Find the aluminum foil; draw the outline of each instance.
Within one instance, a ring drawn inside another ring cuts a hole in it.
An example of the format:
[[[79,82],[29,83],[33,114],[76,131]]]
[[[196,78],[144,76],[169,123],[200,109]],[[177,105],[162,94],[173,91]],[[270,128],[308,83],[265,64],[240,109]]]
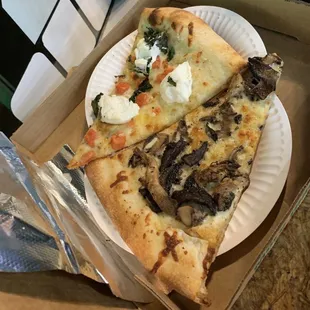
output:
[[[135,257],[122,249],[112,242],[99,227],[93,217],[85,198],[83,175],[83,170],[70,171],[65,167],[72,156],[70,149],[66,147],[51,161],[40,167],[30,160],[17,153],[14,145],[0,132],[0,271],[11,272],[22,272],[61,269],[74,274],[81,274],[103,283],[109,283],[113,293],[117,296],[131,301],[149,302],[155,299],[149,291],[165,299],[153,286],[155,280],[145,271]]]

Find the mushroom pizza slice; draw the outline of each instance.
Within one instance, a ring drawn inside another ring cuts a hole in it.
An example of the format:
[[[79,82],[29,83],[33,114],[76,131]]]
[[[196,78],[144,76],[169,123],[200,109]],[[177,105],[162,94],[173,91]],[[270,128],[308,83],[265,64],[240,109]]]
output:
[[[110,157],[94,161],[86,167],[86,173],[93,187],[124,240],[144,266],[162,282],[161,289],[167,292],[173,289],[199,303],[208,303],[205,281],[211,264],[214,260],[232,215],[243,192],[249,185],[249,176],[256,151],[269,110],[276,84],[281,74],[283,63],[277,54],[269,54],[263,58],[256,57],[249,59],[247,67],[234,77],[227,92],[220,97],[214,99],[201,106],[167,129],[130,148],[123,150]]]

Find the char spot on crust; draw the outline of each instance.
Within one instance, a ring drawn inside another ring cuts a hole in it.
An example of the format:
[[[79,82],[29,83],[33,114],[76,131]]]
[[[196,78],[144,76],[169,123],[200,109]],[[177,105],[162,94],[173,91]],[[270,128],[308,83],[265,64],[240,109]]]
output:
[[[126,172],[124,171],[120,171],[117,175],[116,179],[110,186],[110,188],[112,188],[118,184],[118,183],[128,180],[128,176],[124,175],[122,175]]]
[[[157,25],[158,19],[158,14],[159,8],[156,8],[156,10],[155,8],[149,16],[148,20],[150,24],[150,25],[155,26]]]
[[[143,234],[143,239],[147,238],[146,237],[146,233]]]
[[[176,24],[177,23],[173,22],[171,24],[172,29],[175,31],[176,31]]]
[[[203,261],[203,265],[204,273],[203,278],[207,276],[208,271],[208,267],[209,267],[212,261],[213,257],[215,253],[215,249],[213,248],[209,248],[205,257]]]
[[[191,46],[193,37],[193,31],[194,27],[193,22],[190,22],[188,25],[188,46]]]
[[[171,253],[172,256],[175,261],[178,262],[178,258],[175,248],[178,244],[182,242],[182,240],[178,240],[177,237],[177,233],[175,230],[171,236],[166,232],[164,232],[164,236],[166,245],[166,248],[165,248],[159,253],[158,258],[151,271],[151,272],[155,274],[160,267],[164,262],[166,257]]]
[[[129,190],[126,190],[122,191],[122,194],[128,194],[129,192]]]
[[[117,156],[120,161],[123,159],[123,153],[118,153],[118,155]]]
[[[151,225],[150,224],[150,220],[151,212],[147,214],[145,218],[146,227],[147,226]]]

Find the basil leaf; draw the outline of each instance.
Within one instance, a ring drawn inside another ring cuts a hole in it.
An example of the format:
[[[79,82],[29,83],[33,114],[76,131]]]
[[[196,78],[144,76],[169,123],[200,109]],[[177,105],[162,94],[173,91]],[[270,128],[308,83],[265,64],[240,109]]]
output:
[[[168,37],[166,33],[165,32],[161,32],[158,30],[148,27],[146,32],[144,34],[144,39],[147,45],[151,48],[155,43],[156,41],[156,44],[159,48],[164,54],[167,54],[168,50]]]
[[[100,94],[96,95],[96,97],[92,100],[91,105],[95,116],[98,117],[100,110],[99,112],[99,107],[98,105],[101,98],[103,94],[104,93],[98,93]]]
[[[147,77],[144,81],[142,81],[138,87],[138,89],[134,91],[134,92],[130,98],[129,99],[130,101],[135,102],[136,98],[140,93],[149,91],[153,88],[151,84],[150,85],[149,81]]]
[[[175,54],[175,50],[173,46],[171,46],[168,51],[167,61],[168,61],[172,60]]]
[[[169,76],[167,82],[173,86],[176,87],[176,82],[170,77],[172,76]]]
[[[147,62],[146,73],[149,74],[150,68],[150,66],[149,66],[152,60],[152,57],[148,58]]]

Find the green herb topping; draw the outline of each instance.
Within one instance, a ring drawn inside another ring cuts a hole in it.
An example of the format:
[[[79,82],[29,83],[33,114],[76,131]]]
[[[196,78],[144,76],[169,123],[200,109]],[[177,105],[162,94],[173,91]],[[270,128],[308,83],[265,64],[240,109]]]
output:
[[[168,61],[172,60],[175,54],[175,50],[173,46],[171,46],[168,51],[167,60]]]
[[[96,95],[96,97],[92,100],[91,105],[95,116],[98,117],[100,110],[99,105],[98,105],[101,98],[103,94],[104,93],[98,93],[100,94]]]
[[[147,92],[151,90],[153,88],[151,84],[150,85],[149,81],[147,77],[144,81],[142,81],[138,87],[138,89],[134,91],[133,95],[129,98],[130,101],[135,102],[136,98],[139,94],[143,92]]]
[[[162,53],[167,54],[168,52],[168,37],[166,33],[164,32],[160,32],[160,31],[149,27],[145,33],[144,34],[144,38],[147,45],[151,48],[155,43],[155,41],[157,46],[158,46]]]
[[[169,76],[167,82],[173,86],[176,87],[176,82],[170,77],[172,76]]]

